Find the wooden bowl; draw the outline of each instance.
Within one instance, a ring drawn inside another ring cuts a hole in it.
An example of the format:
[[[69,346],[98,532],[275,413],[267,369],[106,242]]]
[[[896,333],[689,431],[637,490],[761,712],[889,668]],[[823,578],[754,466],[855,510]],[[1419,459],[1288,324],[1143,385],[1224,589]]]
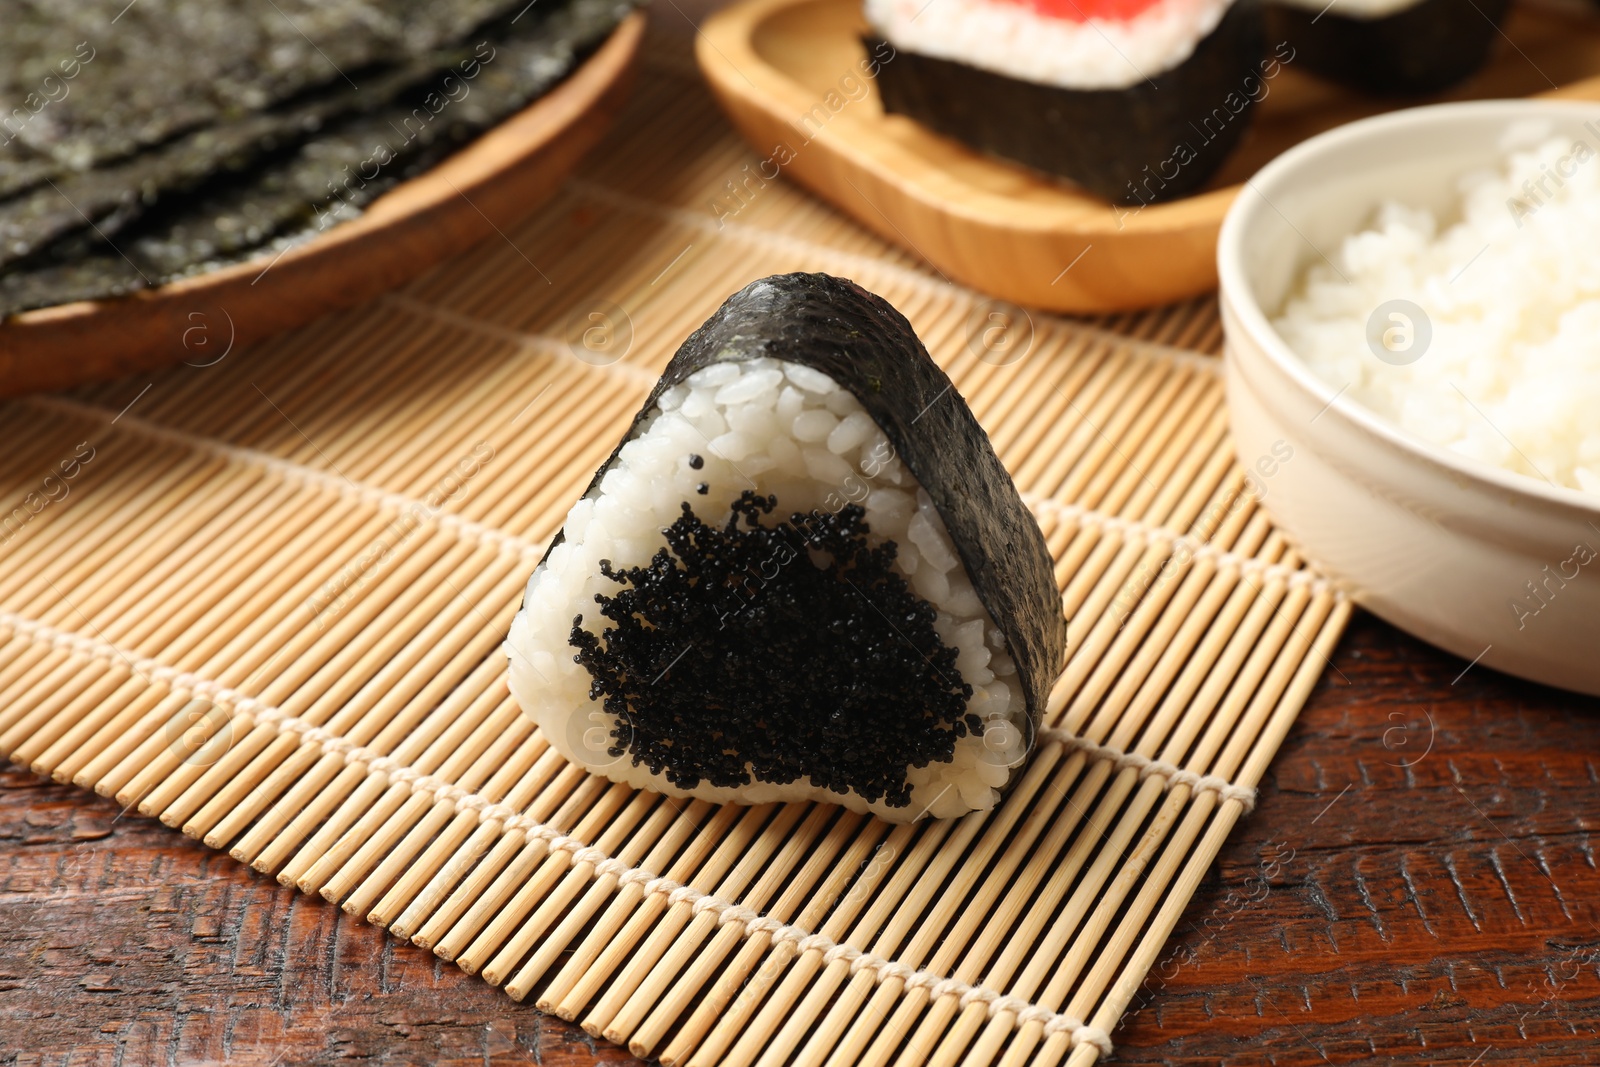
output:
[[[1191,197],[1140,208],[1112,204],[1029,169],[979,154],[900,115],[886,116],[862,64],[867,58],[859,36],[867,29],[858,0],[743,0],[707,21],[697,42],[697,62],[725,111],[763,161],[762,178],[780,172],[803,184],[891,242],[917,253],[946,277],[1013,302],[1058,311],[1096,313],[1158,305],[1210,291],[1216,284],[1215,249],[1221,222],[1241,183],[1285,149],[1323,130],[1396,107],[1397,101],[1366,97],[1285,66],[1261,102],[1247,137],[1206,191]],[[1513,44],[1500,48],[1487,69],[1439,100],[1542,94],[1600,100],[1600,17],[1518,7],[1503,28]]]
[[[354,305],[407,282],[429,268],[527,216],[545,200],[607,129],[629,93],[646,17],[638,11],[623,21],[604,44],[553,90],[424,173],[377,198],[362,215],[276,257],[264,256],[116,299],[84,301],[24,312],[0,322],[0,395],[59,388],[184,361],[206,362],[235,344],[244,344],[303,324],[327,312]]]

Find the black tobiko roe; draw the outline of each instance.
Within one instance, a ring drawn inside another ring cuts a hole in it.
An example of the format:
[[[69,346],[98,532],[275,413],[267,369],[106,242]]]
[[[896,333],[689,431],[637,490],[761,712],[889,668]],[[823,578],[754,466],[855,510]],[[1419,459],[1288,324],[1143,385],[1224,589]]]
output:
[[[972,691],[956,669],[957,650],[942,643],[933,625],[937,611],[895,572],[896,543],[869,544],[863,509],[853,503],[835,512],[796,513],[786,522],[763,525],[777,498],[746,491],[732,504],[732,515],[720,530],[701,521],[687,501],[648,566],[617,569],[603,561],[602,573],[621,587],[614,595],[595,597],[610,625],[597,637],[576,620],[569,639],[592,680],[590,695],[618,720],[609,754],[628,755],[680,788],[745,786],[755,781],[785,785],[805,777],[813,785],[904,808],[911,803],[905,768],[950,761],[957,739],[983,727],[965,708]]]

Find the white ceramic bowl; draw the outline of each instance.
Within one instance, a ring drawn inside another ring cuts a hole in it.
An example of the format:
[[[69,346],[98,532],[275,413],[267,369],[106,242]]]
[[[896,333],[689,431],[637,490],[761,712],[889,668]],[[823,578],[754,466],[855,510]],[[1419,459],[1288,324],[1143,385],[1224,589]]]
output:
[[[1387,198],[1445,213],[1457,202],[1456,181],[1464,171],[1498,163],[1502,134],[1514,123],[1548,119],[1552,133],[1600,145],[1600,104],[1507,99],[1409,109],[1347,125],[1307,141],[1274,161],[1249,182],[1224,221],[1218,250],[1228,403],[1236,449],[1247,469],[1264,456],[1273,476],[1262,480],[1263,505],[1297,546],[1377,616],[1462,657],[1530,680],[1600,695],[1600,558],[1574,566],[1577,545],[1600,554],[1600,500],[1476,461],[1413,437],[1322,382],[1290,350],[1269,323],[1320,248],[1333,256],[1345,237],[1369,224],[1375,207]],[[1291,447],[1292,460],[1276,462]]]

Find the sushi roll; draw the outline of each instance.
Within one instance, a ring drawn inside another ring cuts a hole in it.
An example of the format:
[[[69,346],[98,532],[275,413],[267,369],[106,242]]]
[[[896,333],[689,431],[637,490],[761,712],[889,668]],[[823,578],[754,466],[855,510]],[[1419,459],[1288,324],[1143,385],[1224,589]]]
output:
[[[1324,0],[1278,0],[1269,10],[1270,32],[1293,48],[1297,64],[1331,80],[1377,95],[1417,95],[1441,91],[1471,76],[1484,65],[1499,34],[1499,24],[1508,10],[1510,0],[1342,0],[1331,6]]]
[[[507,641],[512,692],[555,749],[589,771],[631,786],[722,803],[825,801],[901,822],[990,809],[1021,771],[1065,650],[1065,623],[1045,539],[973,415],[898,311],[851,282],[820,274],[792,274],[756,281],[733,296],[683,344],[534,572]]]
[[[1256,103],[1265,96],[1263,15],[1258,0],[865,0],[865,14],[876,36],[865,39],[870,53],[880,55],[880,38],[894,48],[893,59],[883,63],[877,80],[885,112],[904,115],[976,149],[1068,179],[1092,193],[1119,203],[1151,203],[1186,195],[1206,184],[1244,133]]]

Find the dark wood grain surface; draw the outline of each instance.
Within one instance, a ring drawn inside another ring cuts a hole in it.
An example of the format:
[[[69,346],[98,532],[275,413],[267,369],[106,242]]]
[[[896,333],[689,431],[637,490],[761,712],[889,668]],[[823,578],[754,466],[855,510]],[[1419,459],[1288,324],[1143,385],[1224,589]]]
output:
[[[1600,703],[1517,682],[1437,652],[1359,615],[1265,782],[1259,811],[1239,827],[1116,1037],[1116,1064],[1579,1064],[1600,1062],[1600,883],[1590,831],[1600,823]],[[585,1065],[635,1060],[372,928],[110,803],[9,768],[0,785],[0,1064],[316,1063]]]

